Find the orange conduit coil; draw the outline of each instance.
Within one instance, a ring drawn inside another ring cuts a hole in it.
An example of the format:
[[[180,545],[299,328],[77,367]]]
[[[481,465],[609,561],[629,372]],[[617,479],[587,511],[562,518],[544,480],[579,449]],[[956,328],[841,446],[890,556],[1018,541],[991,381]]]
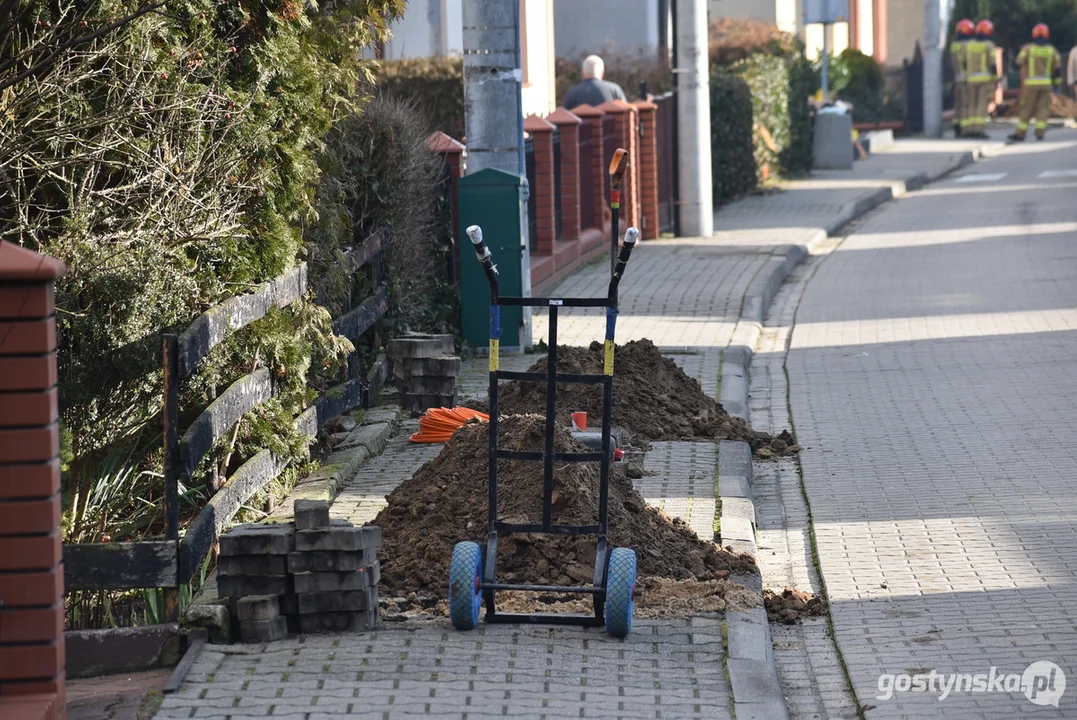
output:
[[[472,419],[476,418],[482,421],[489,421],[489,415],[472,409],[461,407],[454,408],[433,408],[426,411],[419,419],[420,431],[410,437],[410,442],[421,443],[439,443],[448,441],[456,430]]]

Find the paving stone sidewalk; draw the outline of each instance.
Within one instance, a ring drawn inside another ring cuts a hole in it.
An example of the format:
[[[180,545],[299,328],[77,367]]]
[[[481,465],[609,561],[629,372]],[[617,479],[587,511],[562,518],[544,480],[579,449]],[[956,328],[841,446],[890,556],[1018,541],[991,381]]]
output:
[[[180,691],[166,698],[158,718],[280,716],[310,719],[331,716],[394,717],[415,714],[458,716],[718,718],[729,717],[732,705],[719,617],[640,622],[627,641],[612,641],[599,630],[490,626],[473,633],[453,632],[445,621],[386,626],[373,634],[294,638],[267,646],[208,646]],[[715,237],[646,242],[637,249],[622,285],[617,341],[651,338],[717,398],[720,350],[730,343],[747,287],[777,247],[814,233],[839,209],[876,190],[884,178],[901,173],[901,162],[889,166],[881,159],[842,178],[799,181],[784,192],[740,201],[720,210]],[[645,459],[645,468],[653,473],[638,483],[647,500],[685,518],[702,537],[713,537],[715,446],[710,443],[655,443]],[[412,446],[405,438],[414,425],[405,425],[383,455],[366,463],[338,497],[332,513],[357,523],[372,519],[384,504],[384,495],[437,453],[439,446]],[[559,325],[559,345],[586,345],[603,336],[604,320],[600,312],[566,311]],[[551,294],[564,295],[603,295],[609,267],[601,261],[578,271]],[[461,383],[464,396],[484,396],[488,378],[485,359],[467,360]],[[536,355],[504,356],[502,367],[516,369],[528,366]],[[751,216],[805,218],[801,226],[747,220]],[[545,337],[545,317],[535,317],[535,340]],[[941,167],[950,158],[939,153],[929,158]],[[819,195],[818,183],[837,182]],[[770,214],[758,207],[769,202],[774,209]]]

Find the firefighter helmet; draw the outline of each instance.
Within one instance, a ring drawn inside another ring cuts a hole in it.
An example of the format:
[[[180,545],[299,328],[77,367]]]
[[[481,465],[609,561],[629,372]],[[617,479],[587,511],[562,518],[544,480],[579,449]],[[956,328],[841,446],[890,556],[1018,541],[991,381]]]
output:
[[[1035,26],[1032,31],[1032,37],[1035,39],[1050,39],[1050,30],[1047,24],[1041,23]]]
[[[993,35],[994,29],[993,23],[988,19],[982,19],[977,24],[975,30],[978,35],[989,36]]]

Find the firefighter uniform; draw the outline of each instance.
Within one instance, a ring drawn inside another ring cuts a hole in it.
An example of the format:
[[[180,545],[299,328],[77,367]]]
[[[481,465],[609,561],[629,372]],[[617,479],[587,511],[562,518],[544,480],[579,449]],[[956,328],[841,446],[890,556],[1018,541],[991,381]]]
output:
[[[968,19],[957,22],[955,37],[950,47],[951,59],[954,75],[954,116],[953,121],[955,136],[959,136],[963,129],[963,124],[970,115],[968,86],[967,85],[967,45],[974,30],[974,24]]]
[[[962,122],[963,134],[974,137],[985,135],[988,119],[988,111],[997,83],[997,73],[995,69],[996,46],[985,33],[978,33],[977,37],[966,44],[966,71],[969,115]]]
[[[1021,90],[1019,122],[1014,140],[1024,140],[1031,120],[1035,120],[1035,134],[1038,139],[1043,139],[1047,128],[1047,122],[1050,112],[1055,73],[1061,71],[1061,55],[1053,46],[1040,41],[1023,46],[1017,58],[1017,64],[1025,69],[1025,80]]]

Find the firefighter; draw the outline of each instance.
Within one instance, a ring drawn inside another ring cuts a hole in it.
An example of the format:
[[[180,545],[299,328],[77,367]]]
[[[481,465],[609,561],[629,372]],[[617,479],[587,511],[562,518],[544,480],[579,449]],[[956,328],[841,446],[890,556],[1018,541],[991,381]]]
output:
[[[1027,132],[1030,119],[1035,118],[1035,135],[1037,140],[1044,141],[1056,76],[1061,73],[1061,55],[1050,43],[1050,32],[1047,25],[1042,23],[1035,26],[1032,32],[1033,42],[1024,46],[1017,55],[1017,64],[1025,70],[1025,77],[1020,96],[1020,115],[1016,133],[1008,137],[1012,141],[1024,141]]]
[[[963,129],[962,125],[969,116],[967,78],[966,80],[967,62],[967,43],[971,40],[975,30],[975,25],[971,19],[963,19],[956,24],[955,37],[950,49],[954,75],[954,116],[953,121],[955,137],[959,137],[962,133]]]
[[[994,30],[993,23],[986,18],[978,22],[975,28],[975,37],[966,44],[966,72],[969,113],[963,124],[963,137],[986,138],[986,127],[988,120],[988,111],[999,77],[996,61],[996,46],[991,40]]]

